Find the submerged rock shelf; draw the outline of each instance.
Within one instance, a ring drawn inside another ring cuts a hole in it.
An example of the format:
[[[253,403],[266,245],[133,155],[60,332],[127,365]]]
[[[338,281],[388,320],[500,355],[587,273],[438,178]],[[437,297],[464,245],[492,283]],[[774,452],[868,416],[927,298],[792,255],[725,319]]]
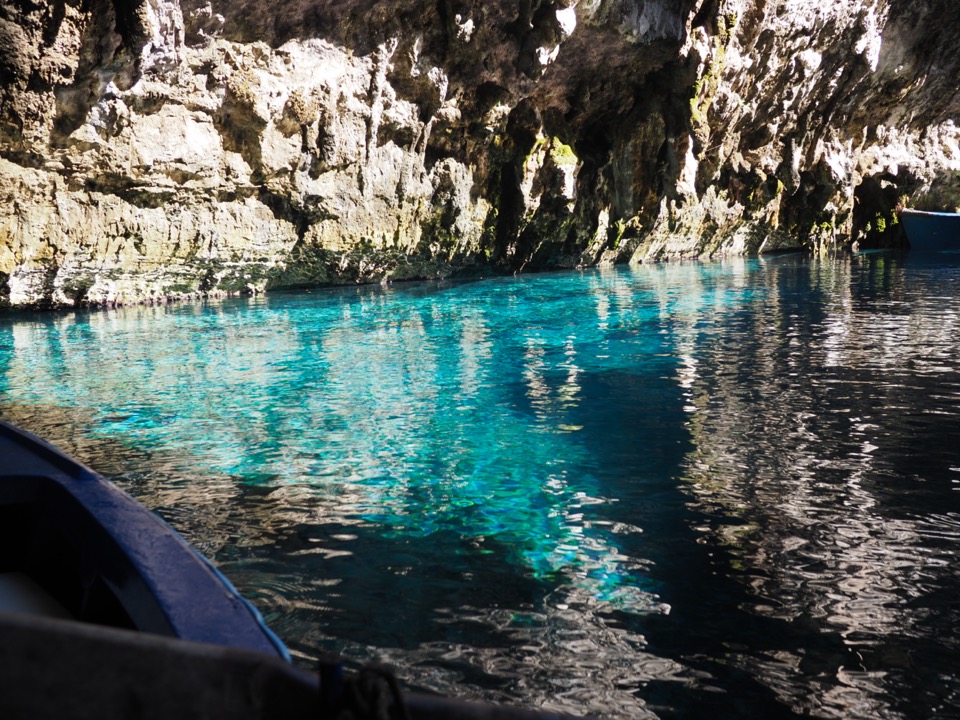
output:
[[[510,271],[686,257],[895,244],[901,240],[894,210],[900,204],[949,210],[960,204],[959,56],[960,8],[952,1],[673,0],[508,2],[287,0],[265,6],[248,0],[94,0],[86,4],[16,3],[0,11],[0,298],[6,305],[71,305],[129,303],[296,286],[440,277],[483,269]]]

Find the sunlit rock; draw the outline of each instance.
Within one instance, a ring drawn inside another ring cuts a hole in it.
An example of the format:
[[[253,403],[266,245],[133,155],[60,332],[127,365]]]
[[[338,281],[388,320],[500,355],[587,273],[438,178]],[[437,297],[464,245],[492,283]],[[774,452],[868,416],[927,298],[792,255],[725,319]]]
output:
[[[0,302],[20,305],[136,302],[302,285],[442,277],[461,272],[493,272],[802,249],[815,251],[903,242],[895,212],[899,205],[951,210],[960,204],[959,58],[954,51],[960,8],[948,0],[815,2],[811,0],[556,0],[537,3],[388,0],[285,0],[265,6],[253,0],[148,0],[126,4],[95,0],[82,5],[43,3],[12,6],[0,23]]]

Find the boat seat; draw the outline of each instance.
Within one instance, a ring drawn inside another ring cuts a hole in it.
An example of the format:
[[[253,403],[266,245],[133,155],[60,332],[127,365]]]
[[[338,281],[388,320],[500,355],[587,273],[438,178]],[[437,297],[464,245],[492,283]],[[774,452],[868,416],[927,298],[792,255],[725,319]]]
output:
[[[35,616],[64,619],[69,619],[73,617],[61,604],[25,573],[18,571],[0,572],[0,612],[10,612]]]

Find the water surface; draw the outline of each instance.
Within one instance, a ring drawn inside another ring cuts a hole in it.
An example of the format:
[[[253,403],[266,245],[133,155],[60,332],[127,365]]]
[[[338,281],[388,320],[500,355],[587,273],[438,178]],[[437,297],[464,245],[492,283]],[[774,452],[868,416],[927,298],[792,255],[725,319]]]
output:
[[[606,717],[788,717],[903,718],[960,716],[960,579],[954,559],[960,540],[960,263],[872,253],[822,261],[796,257],[647,267],[265,296],[186,305],[0,316],[0,414],[51,440],[121,485],[173,524],[254,601],[304,666],[325,650],[342,653],[352,661],[389,660],[409,687]]]

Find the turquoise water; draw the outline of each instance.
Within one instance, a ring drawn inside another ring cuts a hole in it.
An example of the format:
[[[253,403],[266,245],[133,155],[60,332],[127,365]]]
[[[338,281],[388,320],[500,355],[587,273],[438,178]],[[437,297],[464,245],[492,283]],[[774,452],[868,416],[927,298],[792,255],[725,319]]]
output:
[[[819,262],[794,257],[521,276],[473,281],[279,294],[194,304],[47,314],[8,313],[0,318],[0,415],[46,437],[105,474],[171,521],[258,605],[302,665],[326,650],[356,661],[387,660],[412,688],[611,717],[940,717],[960,713],[958,577],[952,559],[960,544],[960,267],[875,253]]]

